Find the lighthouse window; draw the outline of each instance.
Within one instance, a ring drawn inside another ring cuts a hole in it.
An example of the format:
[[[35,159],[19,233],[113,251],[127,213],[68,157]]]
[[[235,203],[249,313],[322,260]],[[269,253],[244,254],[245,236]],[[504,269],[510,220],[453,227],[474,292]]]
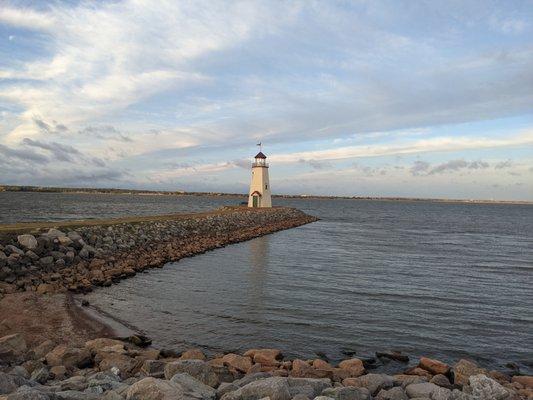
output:
[[[266,189],[268,189],[268,185],[266,183],[265,188]]]

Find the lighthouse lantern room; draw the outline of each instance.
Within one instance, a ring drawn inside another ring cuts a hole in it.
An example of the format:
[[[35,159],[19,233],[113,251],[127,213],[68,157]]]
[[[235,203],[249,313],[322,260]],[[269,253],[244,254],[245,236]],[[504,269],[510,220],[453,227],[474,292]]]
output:
[[[252,176],[249,194],[248,207],[272,207],[271,198],[271,194],[268,170],[268,165],[266,162],[266,157],[261,151],[254,157],[254,161],[252,165]]]

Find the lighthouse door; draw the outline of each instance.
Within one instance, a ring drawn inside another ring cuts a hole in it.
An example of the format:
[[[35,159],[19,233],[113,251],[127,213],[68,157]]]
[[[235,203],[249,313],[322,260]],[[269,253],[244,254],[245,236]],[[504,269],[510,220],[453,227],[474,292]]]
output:
[[[255,208],[258,207],[258,196],[254,196],[256,195],[252,196],[253,203],[253,207]]]

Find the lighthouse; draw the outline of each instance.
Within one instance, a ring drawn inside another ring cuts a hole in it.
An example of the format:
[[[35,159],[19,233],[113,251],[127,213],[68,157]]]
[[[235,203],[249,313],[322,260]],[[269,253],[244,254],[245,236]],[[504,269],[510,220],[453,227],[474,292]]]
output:
[[[254,161],[252,165],[252,175],[250,188],[249,192],[248,207],[252,207],[256,208],[261,207],[272,207],[271,198],[271,193],[268,170],[268,165],[266,162],[266,157],[261,151],[254,157]]]

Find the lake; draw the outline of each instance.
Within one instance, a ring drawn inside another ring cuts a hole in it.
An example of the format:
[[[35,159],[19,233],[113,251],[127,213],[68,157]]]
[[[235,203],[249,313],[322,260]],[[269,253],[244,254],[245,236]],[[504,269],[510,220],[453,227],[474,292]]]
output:
[[[292,356],[310,358],[323,353],[333,360],[346,359],[346,354],[367,355],[377,351],[397,349],[414,356],[424,355],[450,362],[469,356],[487,367],[501,369],[507,361],[519,364],[524,373],[533,371],[533,205],[519,205],[384,201],[300,199],[274,199],[275,204],[294,206],[321,218],[318,222],[233,245],[180,261],[93,292],[87,296],[88,300],[117,319],[146,333],[159,346],[177,349],[201,347],[209,351],[244,350],[254,347],[275,347]],[[238,204],[241,198],[214,197],[59,194],[29,193],[0,193],[0,221],[109,217],[141,214],[145,215],[211,209],[227,204]]]

